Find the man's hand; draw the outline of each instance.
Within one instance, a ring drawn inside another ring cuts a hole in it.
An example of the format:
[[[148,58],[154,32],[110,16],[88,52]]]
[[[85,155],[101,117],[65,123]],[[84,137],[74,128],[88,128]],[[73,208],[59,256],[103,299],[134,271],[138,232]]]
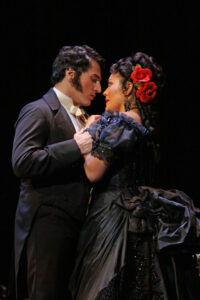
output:
[[[80,131],[75,134],[74,133],[74,138],[76,142],[77,143],[80,150],[83,155],[88,153],[91,152],[92,146],[92,142],[93,140],[91,136],[88,132],[83,132],[83,130]]]

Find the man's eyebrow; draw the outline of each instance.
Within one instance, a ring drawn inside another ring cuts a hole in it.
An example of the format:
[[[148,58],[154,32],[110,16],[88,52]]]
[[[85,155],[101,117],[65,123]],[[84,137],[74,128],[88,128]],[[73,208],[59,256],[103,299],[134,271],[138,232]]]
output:
[[[100,76],[95,73],[91,75],[94,76],[98,78],[98,80],[101,80],[102,79],[101,76]]]

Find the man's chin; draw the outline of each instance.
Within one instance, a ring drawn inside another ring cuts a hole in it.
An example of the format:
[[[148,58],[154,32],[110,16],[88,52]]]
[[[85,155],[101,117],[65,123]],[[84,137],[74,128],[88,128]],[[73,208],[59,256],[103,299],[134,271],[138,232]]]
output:
[[[91,105],[91,100],[88,100],[84,101],[85,102],[81,105],[87,107]]]
[[[109,110],[109,106],[107,105],[105,105],[105,111],[108,111]]]

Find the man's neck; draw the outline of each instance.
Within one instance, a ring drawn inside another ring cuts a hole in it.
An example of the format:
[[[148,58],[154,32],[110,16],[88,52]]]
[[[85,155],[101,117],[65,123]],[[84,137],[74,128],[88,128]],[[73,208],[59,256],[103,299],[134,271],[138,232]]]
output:
[[[57,83],[56,83],[54,87],[60,91],[62,93],[68,97],[72,99],[73,104],[76,106],[81,106],[79,105],[73,100],[75,99],[74,95],[73,86],[72,88],[68,82],[64,82],[62,81]]]
[[[61,82],[59,82],[55,84],[55,88],[61,92],[65,95],[71,98],[70,91],[70,90],[66,85]]]

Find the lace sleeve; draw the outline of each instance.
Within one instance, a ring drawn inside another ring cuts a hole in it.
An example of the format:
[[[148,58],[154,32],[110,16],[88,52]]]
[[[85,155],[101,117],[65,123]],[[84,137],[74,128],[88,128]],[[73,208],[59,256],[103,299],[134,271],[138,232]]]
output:
[[[135,145],[136,145],[141,137],[147,134],[147,129],[139,124],[131,118],[117,111],[109,111],[104,113],[101,117],[90,126],[87,130],[91,135],[93,139],[92,155],[96,157],[101,160],[104,160],[110,163],[114,160],[119,159],[122,155],[126,154],[127,159],[129,154],[133,153]]]

